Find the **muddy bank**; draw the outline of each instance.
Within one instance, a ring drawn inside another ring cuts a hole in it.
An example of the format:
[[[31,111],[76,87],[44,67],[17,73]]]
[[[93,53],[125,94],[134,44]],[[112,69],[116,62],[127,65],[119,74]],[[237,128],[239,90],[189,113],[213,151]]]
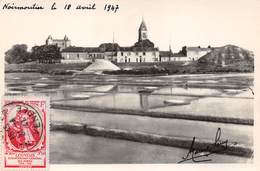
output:
[[[191,145],[193,141],[191,138],[181,137],[177,137],[163,136],[155,134],[151,134],[143,132],[136,132],[118,129],[109,129],[101,127],[87,125],[79,123],[55,122],[51,124],[51,131],[63,131],[71,133],[86,134],[86,135],[102,137],[115,139],[119,139],[132,141],[144,143],[155,144],[159,145],[177,147],[181,148],[190,149]],[[200,151],[205,151],[214,153],[218,153],[238,156],[247,157],[252,157],[253,153],[253,150],[241,144],[233,144],[228,142],[223,144],[216,145],[216,142],[211,142],[199,139],[197,139],[194,142],[193,148]]]
[[[105,112],[111,114],[133,115],[150,117],[163,118],[185,119],[190,120],[206,121],[211,122],[227,123],[232,124],[250,125],[254,125],[254,120],[252,119],[235,118],[229,117],[206,116],[200,115],[180,114],[169,113],[155,112],[148,112],[136,110],[116,109],[102,109],[92,108],[81,106],[68,105],[56,104],[51,104],[51,108],[57,109],[70,110],[72,109],[76,111],[95,112]]]

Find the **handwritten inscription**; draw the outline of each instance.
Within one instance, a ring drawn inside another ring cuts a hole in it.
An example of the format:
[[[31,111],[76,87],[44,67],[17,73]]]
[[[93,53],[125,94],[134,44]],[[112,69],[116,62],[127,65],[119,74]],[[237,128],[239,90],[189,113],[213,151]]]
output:
[[[79,5],[75,8],[78,10],[80,9],[83,10],[87,10],[85,9],[90,10],[95,10],[96,9],[96,5],[94,2],[93,4],[83,5]]]
[[[106,4],[104,7],[104,10],[108,12],[110,12],[111,11],[116,13],[119,8],[119,6],[117,5]]]
[[[43,4],[45,5],[36,3],[30,4],[24,4],[8,3],[4,3],[1,8],[3,9],[1,10],[21,10],[19,11],[32,10],[38,11],[43,10],[48,10],[53,11],[60,10],[73,11],[71,10],[89,11],[93,11],[99,9],[105,11],[103,12],[108,12],[117,13],[119,9],[119,5],[117,4],[112,4],[108,3],[101,5],[99,4],[98,6],[96,3],[82,4],[71,3],[65,4],[59,4],[58,2],[54,2],[48,5],[46,4]]]
[[[14,3],[7,3],[3,5],[2,9],[5,10],[41,10],[45,9],[44,6],[38,5],[40,4],[35,3],[31,5],[17,5]]]
[[[218,128],[215,137],[215,141],[214,143],[210,145],[205,147],[205,149],[199,149],[195,148],[195,142],[196,138],[194,136],[191,145],[188,152],[186,156],[182,157],[182,160],[177,163],[180,163],[191,160],[193,162],[207,162],[212,160],[209,158],[208,157],[213,154],[215,153],[219,153],[224,151],[227,150],[228,146],[227,147],[228,140],[221,140],[221,128]]]

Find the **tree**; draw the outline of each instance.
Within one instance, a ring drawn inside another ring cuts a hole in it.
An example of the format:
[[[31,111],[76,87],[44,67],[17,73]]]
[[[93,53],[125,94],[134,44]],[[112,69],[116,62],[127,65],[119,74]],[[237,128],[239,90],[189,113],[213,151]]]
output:
[[[10,64],[15,64],[29,62],[30,60],[30,54],[27,50],[28,48],[26,44],[17,44],[12,47],[12,48],[5,52],[5,61]]]
[[[187,56],[187,47],[185,46],[183,46],[181,51],[178,53],[184,54],[182,55]]]
[[[59,63],[62,57],[60,51],[60,50],[57,45],[44,45],[40,46],[36,46],[32,47],[32,49],[31,58],[37,60],[41,63]]]

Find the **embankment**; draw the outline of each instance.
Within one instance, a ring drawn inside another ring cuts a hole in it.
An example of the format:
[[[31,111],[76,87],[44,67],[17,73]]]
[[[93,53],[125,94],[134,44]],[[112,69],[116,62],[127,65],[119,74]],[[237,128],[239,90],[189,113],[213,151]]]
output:
[[[67,110],[71,110],[72,109],[76,111],[95,112],[105,112],[111,114],[118,114],[133,115],[150,117],[163,118],[183,119],[190,120],[206,121],[211,122],[227,123],[232,124],[250,125],[254,125],[254,120],[252,119],[235,118],[229,117],[224,117],[210,116],[200,115],[180,114],[170,113],[154,112],[150,112],[134,110],[114,109],[102,109],[92,108],[81,106],[67,105],[57,104],[53,104],[52,103],[51,108]]]
[[[223,143],[219,140],[218,142],[211,142],[200,139],[196,139],[196,141],[191,138],[183,137],[176,137],[164,136],[142,132],[136,132],[118,129],[110,129],[78,123],[53,122],[51,125],[51,131],[63,131],[71,133],[85,134],[86,135],[103,137],[108,138],[119,139],[132,141],[159,145],[177,147],[182,148],[189,149],[194,141],[193,148],[199,151],[203,151],[213,153],[217,153],[247,157],[252,157],[253,153],[252,149],[241,144]]]

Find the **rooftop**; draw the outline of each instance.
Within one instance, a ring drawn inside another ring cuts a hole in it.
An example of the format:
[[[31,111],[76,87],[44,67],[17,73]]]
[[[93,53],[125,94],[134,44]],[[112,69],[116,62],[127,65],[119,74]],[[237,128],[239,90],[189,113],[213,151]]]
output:
[[[211,47],[203,47],[197,46],[199,47],[186,47],[187,50],[194,51],[206,51],[211,49]]]
[[[151,41],[147,39],[147,40],[140,41],[135,43],[136,44],[132,46],[120,47],[120,45],[116,43],[103,43],[101,44],[97,47],[79,47],[71,46],[66,48],[61,51],[64,52],[87,52],[91,53],[95,52],[99,53],[104,52],[121,51],[159,51],[159,49],[154,47],[154,45]]]
[[[142,18],[141,26],[140,24],[139,30],[147,30],[147,28],[145,23],[143,19]]]
[[[172,53],[172,51],[160,51],[159,54],[160,52],[160,57],[185,57],[187,56],[182,53],[181,52],[177,53]]]

